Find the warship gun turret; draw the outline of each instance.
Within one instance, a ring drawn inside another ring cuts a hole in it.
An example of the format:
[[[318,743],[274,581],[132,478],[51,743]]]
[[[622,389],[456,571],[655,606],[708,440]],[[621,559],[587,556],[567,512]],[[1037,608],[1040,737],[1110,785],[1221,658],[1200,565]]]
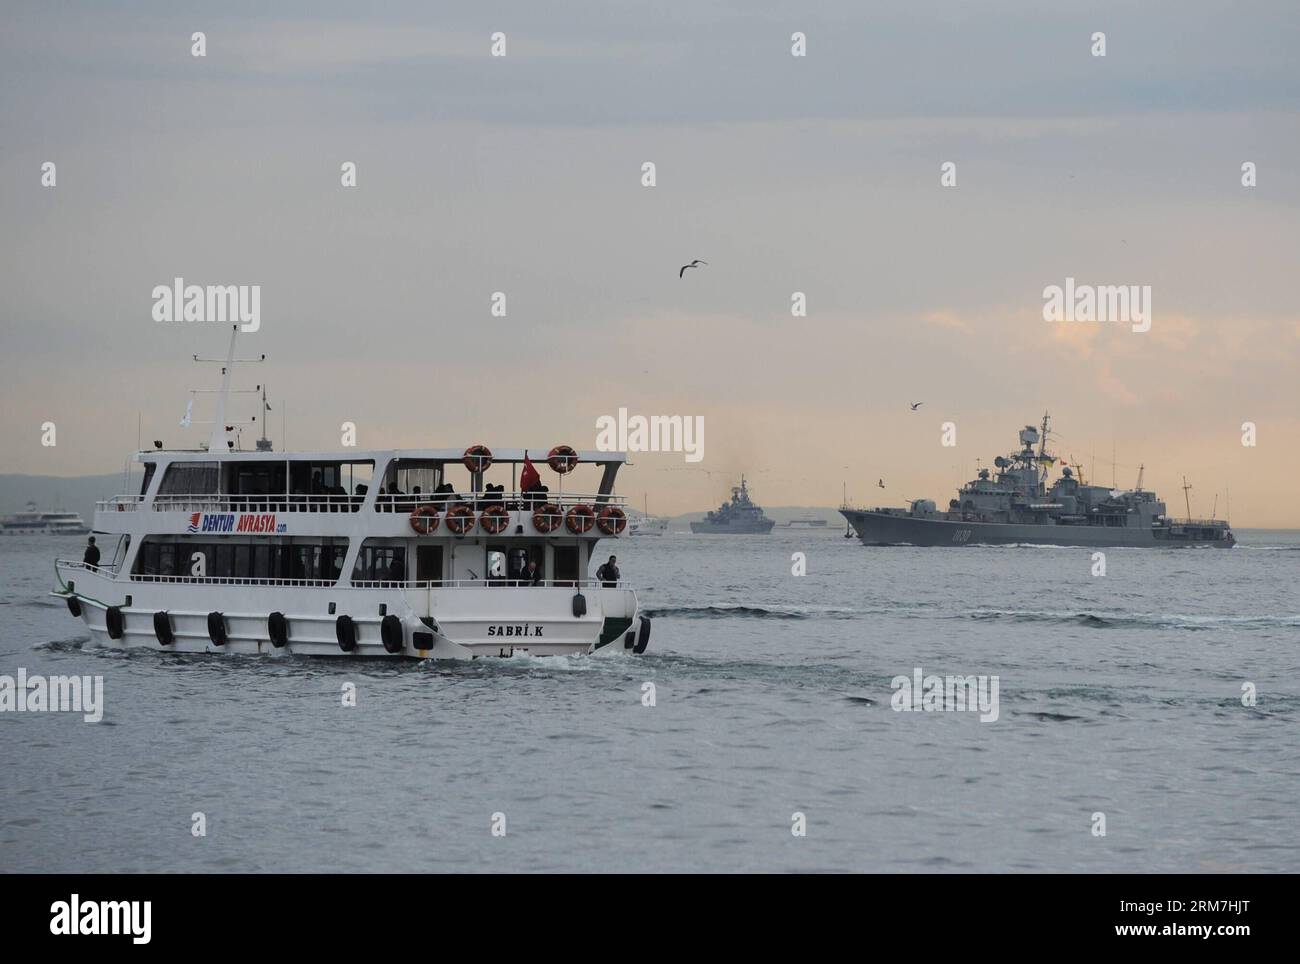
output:
[[[745,479],[742,475],[740,486],[732,487],[730,502],[723,503],[717,510],[709,512],[704,520],[691,523],[691,531],[696,534],[768,534],[775,523],[765,515],[762,509],[750,500]]]
[[[1131,491],[1088,484],[1067,464],[1049,487],[1046,480],[1057,459],[1046,451],[1050,419],[1045,415],[1040,428],[1030,425],[1019,431],[1020,450],[995,458],[994,471],[980,470],[977,478],[963,485],[944,511],[928,498],[914,501],[905,508],[841,509],[843,514],[863,544],[931,546],[1026,544],[1111,547],[1232,547],[1236,540],[1226,520],[1189,518],[1172,518],[1156,494],[1141,487],[1141,477]]]

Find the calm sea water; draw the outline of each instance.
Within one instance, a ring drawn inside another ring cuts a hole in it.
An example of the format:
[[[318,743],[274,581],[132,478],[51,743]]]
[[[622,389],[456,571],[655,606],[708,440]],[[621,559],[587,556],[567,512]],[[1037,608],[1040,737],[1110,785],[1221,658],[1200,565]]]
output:
[[[98,649],[59,601],[47,598],[54,556],[77,556],[82,540],[15,537],[0,541],[0,673],[103,675],[107,710],[97,725],[70,714],[0,713],[0,868],[11,871],[1240,871],[1300,871],[1300,600],[1300,533],[1246,531],[1237,550],[1108,550],[1106,577],[1092,577],[1089,550],[1044,548],[868,549],[831,531],[736,537],[625,538],[614,548],[656,619],[648,654],[439,663],[179,656]],[[1000,718],[983,724],[975,713],[904,713],[891,710],[891,678],[923,672],[999,676]],[[806,553],[807,576],[791,576],[792,553]],[[356,683],[358,706],[341,706],[343,683]],[[191,835],[194,813],[206,814],[207,836]],[[1257,687],[1257,706],[1242,706],[1244,682]],[[795,812],[806,815],[806,837],[790,833]],[[656,706],[642,705],[643,683],[655,684]],[[1095,812],[1105,813],[1106,836],[1091,833]],[[505,837],[490,833],[496,812],[505,814]]]

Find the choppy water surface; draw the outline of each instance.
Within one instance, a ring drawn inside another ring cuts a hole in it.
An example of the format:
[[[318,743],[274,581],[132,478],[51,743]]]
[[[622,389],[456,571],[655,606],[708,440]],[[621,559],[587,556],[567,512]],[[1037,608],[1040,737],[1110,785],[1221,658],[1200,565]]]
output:
[[[1092,577],[1090,550],[1042,548],[868,549],[833,532],[789,532],[762,537],[625,538],[614,548],[656,619],[647,655],[428,663],[124,654],[95,647],[61,603],[47,597],[55,555],[78,555],[81,540],[17,536],[0,541],[0,674],[102,674],[107,710],[97,725],[70,714],[0,714],[0,864],[6,871],[943,870],[1219,871],[1300,870],[1300,600],[1300,533],[1244,532],[1237,550],[1108,550],[1106,577]],[[973,713],[899,713],[890,708],[892,677],[928,673],[999,676],[1000,716],[986,724]],[[807,576],[791,576],[792,552],[807,553]],[[343,683],[356,683],[358,707],[341,707]],[[193,813],[207,815],[207,837],[191,836]],[[1257,706],[1242,706],[1242,683],[1258,687]],[[790,834],[795,811],[806,814],[807,836]],[[489,833],[493,813],[506,814],[506,836]],[[642,706],[644,682],[655,683],[657,706]],[[1106,814],[1106,837],[1089,832],[1097,811]]]

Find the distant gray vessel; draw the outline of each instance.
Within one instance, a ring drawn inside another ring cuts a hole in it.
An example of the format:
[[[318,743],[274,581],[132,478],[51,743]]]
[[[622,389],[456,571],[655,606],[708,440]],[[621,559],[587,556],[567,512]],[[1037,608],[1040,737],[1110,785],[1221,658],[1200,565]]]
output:
[[[1167,516],[1165,503],[1141,487],[1141,471],[1135,489],[1123,491],[1084,483],[1067,464],[1049,490],[1045,485],[1048,472],[1057,459],[1046,452],[1049,419],[1044,415],[1041,431],[1030,424],[1019,433],[1022,450],[995,459],[996,475],[985,469],[958,491],[959,498],[951,500],[947,511],[939,512],[933,500],[914,500],[908,508],[840,509],[858,537],[864,544],[931,546],[1024,544],[1112,547],[1232,547],[1236,541],[1227,521],[1189,518],[1179,520]]]
[[[784,523],[776,523],[777,527],[786,528],[796,528],[798,529],[824,527],[828,525],[827,520],[822,518],[808,517],[803,518],[793,518]]]
[[[743,476],[740,485],[732,488],[731,502],[722,504],[718,510],[709,512],[705,520],[691,523],[691,531],[696,534],[768,534],[775,523],[765,516],[762,509],[750,500],[745,480]]]

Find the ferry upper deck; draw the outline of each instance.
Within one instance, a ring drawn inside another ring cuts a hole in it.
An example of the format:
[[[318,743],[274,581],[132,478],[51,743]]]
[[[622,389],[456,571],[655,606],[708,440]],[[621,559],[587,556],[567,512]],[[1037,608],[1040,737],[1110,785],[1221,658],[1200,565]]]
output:
[[[494,450],[472,445],[469,449],[359,450],[355,452],[185,451],[145,450],[132,457],[145,468],[138,492],[115,495],[96,504],[95,529],[104,533],[191,531],[193,513],[276,516],[276,528],[292,518],[295,529],[322,533],[359,527],[371,534],[409,534],[408,515],[424,505],[441,512],[460,504],[478,513],[495,504],[511,514],[529,513],[549,504],[565,516],[576,506],[586,506],[598,513],[607,505],[623,509],[627,501],[613,492],[617,469],[627,461],[625,452],[576,451],[566,446]],[[520,471],[533,452],[540,453],[532,462],[542,478],[534,488],[521,492]],[[585,489],[564,484],[585,466],[597,468],[597,478],[587,480]],[[246,521],[241,531],[258,532],[265,521]],[[500,534],[511,534],[508,523]]]

